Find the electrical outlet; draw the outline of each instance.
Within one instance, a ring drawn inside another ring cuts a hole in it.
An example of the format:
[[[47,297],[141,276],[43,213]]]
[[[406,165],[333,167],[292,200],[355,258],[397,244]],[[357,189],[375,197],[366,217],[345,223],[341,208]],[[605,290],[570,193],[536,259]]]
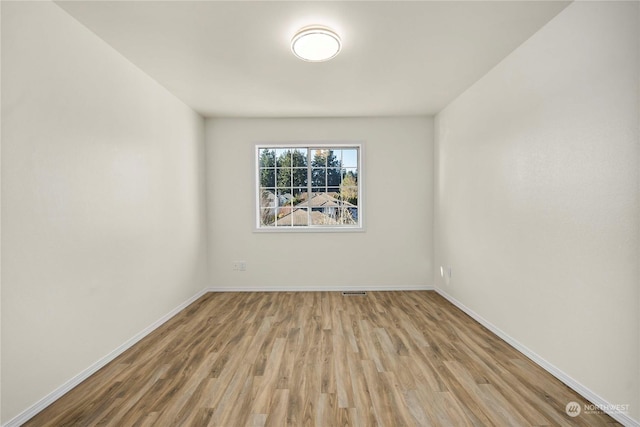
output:
[[[232,264],[232,269],[235,271],[246,271],[247,265],[246,261],[234,261]]]
[[[441,272],[444,273],[445,284],[450,285],[451,280],[452,276],[452,269],[451,267],[447,267],[444,271],[442,269]]]

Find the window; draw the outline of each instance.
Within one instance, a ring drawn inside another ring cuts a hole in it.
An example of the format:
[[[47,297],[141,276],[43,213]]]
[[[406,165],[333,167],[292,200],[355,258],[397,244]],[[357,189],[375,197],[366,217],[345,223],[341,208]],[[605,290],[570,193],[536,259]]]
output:
[[[325,144],[297,145],[256,145],[256,224],[258,230],[275,231],[335,231],[362,230],[362,173],[361,160],[362,148],[360,144]]]

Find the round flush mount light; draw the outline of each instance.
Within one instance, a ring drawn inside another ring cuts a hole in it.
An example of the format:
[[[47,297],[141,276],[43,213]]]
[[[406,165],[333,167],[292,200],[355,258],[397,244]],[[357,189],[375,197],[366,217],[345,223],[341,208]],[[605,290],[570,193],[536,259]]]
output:
[[[336,56],[341,50],[341,40],[336,32],[326,27],[317,25],[302,27],[293,37],[291,43],[292,52],[300,59],[311,62],[320,62],[329,60]]]

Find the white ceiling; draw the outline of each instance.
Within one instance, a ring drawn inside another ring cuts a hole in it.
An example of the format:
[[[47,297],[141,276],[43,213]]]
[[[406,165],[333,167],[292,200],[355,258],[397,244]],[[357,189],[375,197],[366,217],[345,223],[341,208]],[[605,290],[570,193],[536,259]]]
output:
[[[569,4],[561,1],[317,1],[57,1],[56,3],[187,104],[204,116],[283,117],[430,115],[437,113]],[[338,31],[343,40],[343,50],[335,59],[323,63],[307,63],[296,58],[290,51],[290,38],[299,28],[310,24],[324,24]]]

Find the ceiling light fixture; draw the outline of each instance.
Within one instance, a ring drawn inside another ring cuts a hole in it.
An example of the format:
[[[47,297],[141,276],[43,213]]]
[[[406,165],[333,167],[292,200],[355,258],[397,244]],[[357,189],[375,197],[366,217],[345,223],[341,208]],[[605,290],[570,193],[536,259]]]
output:
[[[329,60],[336,56],[341,50],[341,40],[336,32],[326,27],[317,25],[303,27],[295,34],[291,41],[291,48],[293,53],[300,59],[311,62],[320,62]]]

